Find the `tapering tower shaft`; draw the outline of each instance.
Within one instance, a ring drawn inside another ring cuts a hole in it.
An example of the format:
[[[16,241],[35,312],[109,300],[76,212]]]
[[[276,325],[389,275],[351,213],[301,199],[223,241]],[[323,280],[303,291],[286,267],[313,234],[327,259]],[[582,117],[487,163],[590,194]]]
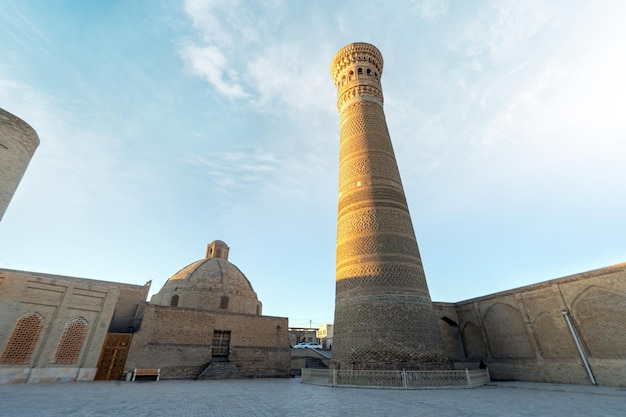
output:
[[[337,367],[344,369],[387,369],[440,367],[444,359],[440,332],[434,313],[415,236],[383,110],[383,95],[380,81],[383,65],[382,55],[375,46],[365,43],[352,43],[341,49],[335,56],[331,65],[331,74],[336,85],[340,118],[340,147],[336,263],[336,295],[333,350],[333,361]]]
[[[0,220],[1,220],[19,184],[34,153],[40,142],[37,134],[33,128],[25,122],[16,116],[0,108]]]

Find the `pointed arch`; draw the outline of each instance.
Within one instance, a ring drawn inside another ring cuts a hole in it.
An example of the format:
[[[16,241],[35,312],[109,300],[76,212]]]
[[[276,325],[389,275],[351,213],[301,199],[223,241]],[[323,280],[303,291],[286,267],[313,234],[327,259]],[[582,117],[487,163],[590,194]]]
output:
[[[528,335],[522,315],[518,309],[508,304],[502,303],[497,303],[488,308],[484,315],[483,320],[486,330],[491,348],[495,357],[534,357],[534,352],[529,340]]]
[[[571,335],[568,330],[566,322],[563,316],[560,312],[555,313],[553,312],[543,311],[533,320],[533,328],[539,347],[542,357],[556,357],[573,356],[577,355],[577,350]]]
[[[462,334],[463,344],[465,349],[465,353],[466,357],[471,358],[485,358],[487,354],[483,340],[482,334],[480,329],[476,324],[469,322],[463,326],[461,334]]]
[[[572,315],[574,319],[589,354],[596,357],[611,357],[623,355],[626,350],[626,340],[624,336],[626,332],[626,322],[623,318],[626,301],[626,296],[622,293],[598,286],[590,286],[580,293],[572,304]]]
[[[44,319],[42,315],[37,312],[23,316],[18,320],[0,359],[0,363],[15,364],[28,364],[37,345],[43,328]]]
[[[61,337],[55,353],[54,363],[59,364],[73,364],[77,363],[87,335],[88,327],[88,322],[82,317],[78,317],[70,320],[66,323]]]

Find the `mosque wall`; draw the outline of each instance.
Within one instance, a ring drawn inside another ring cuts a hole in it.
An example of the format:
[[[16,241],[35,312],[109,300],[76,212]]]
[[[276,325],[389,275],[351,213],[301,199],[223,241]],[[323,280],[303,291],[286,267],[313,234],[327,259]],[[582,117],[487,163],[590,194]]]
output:
[[[196,378],[212,361],[213,339],[215,331],[230,331],[230,342],[227,361],[234,363],[242,376],[260,377],[265,376],[288,376],[290,369],[290,352],[288,336],[288,318],[261,316],[250,314],[224,313],[212,311],[153,305],[148,304],[145,309],[140,330],[135,333],[126,363],[126,371],[130,372],[135,368],[161,368],[161,378]]]
[[[446,303],[440,302],[438,303],[433,303],[433,308],[438,319],[439,328],[443,343],[444,354],[449,358],[453,360],[461,360],[465,357],[463,350],[463,344],[461,337],[455,305],[454,303]]]
[[[435,303],[435,310],[439,318],[446,350],[458,368],[475,367],[481,359],[488,365],[492,379],[536,381],[558,383],[591,384],[591,379],[582,360],[573,335],[568,324],[567,317],[571,319],[572,327],[586,356],[592,374],[598,384],[608,386],[626,386],[626,322],[623,315],[626,310],[626,264],[621,264],[464,301],[457,303]]]
[[[111,323],[121,294],[128,301],[133,297],[137,298],[136,304],[146,297],[148,287],[30,272],[0,269],[0,383],[92,380],[95,376],[97,364],[103,342]],[[122,326],[133,321],[135,313],[121,311],[116,321]]]

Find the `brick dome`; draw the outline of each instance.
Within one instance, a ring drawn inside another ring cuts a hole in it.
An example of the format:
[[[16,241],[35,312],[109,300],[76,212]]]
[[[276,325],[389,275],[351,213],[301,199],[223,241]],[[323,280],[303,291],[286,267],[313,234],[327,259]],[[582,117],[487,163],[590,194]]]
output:
[[[260,315],[262,304],[248,279],[235,265],[228,261],[229,248],[223,241],[214,241],[207,246],[206,257],[185,267],[169,278],[160,291],[152,297],[151,304],[203,310],[214,310],[238,313]]]

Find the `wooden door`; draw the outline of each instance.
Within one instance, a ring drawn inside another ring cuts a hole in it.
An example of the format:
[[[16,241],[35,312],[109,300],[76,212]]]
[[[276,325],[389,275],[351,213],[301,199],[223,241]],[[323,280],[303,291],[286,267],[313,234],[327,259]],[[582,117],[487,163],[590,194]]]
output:
[[[213,334],[212,349],[212,357],[227,357],[229,352],[230,338],[231,332],[227,331],[215,330]]]
[[[108,333],[103,346],[99,360],[95,380],[118,380],[122,379],[125,364],[133,334],[121,333]]]

